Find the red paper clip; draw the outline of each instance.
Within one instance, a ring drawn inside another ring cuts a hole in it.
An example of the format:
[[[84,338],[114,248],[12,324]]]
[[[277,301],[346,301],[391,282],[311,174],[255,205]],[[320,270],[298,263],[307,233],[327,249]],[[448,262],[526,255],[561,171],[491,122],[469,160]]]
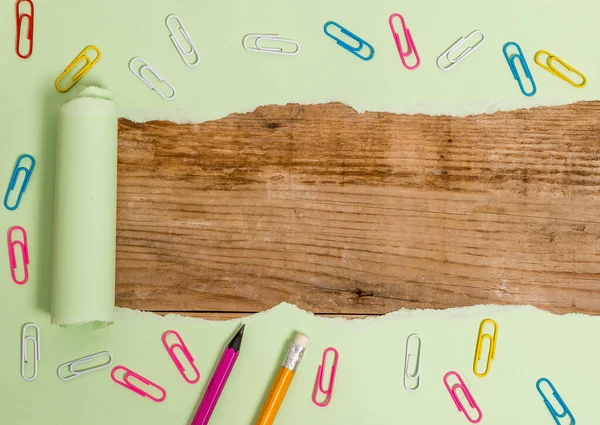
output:
[[[16,52],[19,57],[23,59],[27,59],[32,55],[33,49],[34,23],[34,5],[32,0],[18,0],[16,4]],[[28,19],[28,29],[26,37],[29,41],[29,52],[25,55],[21,53],[20,48],[20,44],[22,37],[22,28],[24,19]],[[20,13],[20,9],[21,3],[28,3],[31,9],[30,13],[25,13],[27,12]]]
[[[173,330],[169,330],[164,333],[162,337],[163,342],[170,356],[174,362],[177,368],[183,377],[188,383],[193,384],[199,382],[200,378],[200,373],[194,363],[194,359],[189,350],[183,341],[179,333]],[[195,372],[196,377],[193,381],[186,375],[185,370],[186,370],[182,363],[178,358],[175,352],[175,349],[179,349],[183,354]],[[172,334],[176,336],[179,342],[175,343],[171,345],[168,343],[167,339],[170,334]]]
[[[339,357],[338,351],[335,348],[331,347],[325,350],[323,354],[322,363],[319,367],[313,393],[313,401],[318,407],[327,407],[331,401],[335,382]],[[333,365],[331,371],[328,390],[324,388],[324,373],[326,366],[327,355],[330,351],[334,353]],[[317,398],[319,391],[326,396],[325,402],[319,402]]]
[[[403,66],[409,70],[414,70],[419,67],[421,61],[409,28],[407,28],[405,21],[402,15],[394,12],[389,18],[389,23]],[[394,21],[395,18],[400,18],[402,29],[407,42],[407,50],[404,52],[400,36],[395,28]],[[413,65],[408,65],[405,59],[413,54],[413,52],[417,62]]]
[[[118,384],[142,396],[143,397],[147,397],[156,402],[161,402],[165,400],[167,395],[165,390],[161,387],[138,374],[123,366],[117,366],[112,369],[111,376],[112,380]],[[142,383],[151,387],[158,389],[162,394],[161,398],[157,398],[145,391],[136,386],[129,381],[129,377],[136,379]],[[122,381],[118,380],[115,376],[116,371],[120,369],[125,371]]]
[[[14,226],[9,231],[8,236],[9,254],[12,278],[15,283],[21,285],[27,283],[29,275],[28,269],[29,263],[29,257],[27,237],[25,229],[20,226]],[[16,252],[16,246],[20,247],[23,260],[24,278],[21,280],[18,279],[17,274],[18,266]],[[22,234],[22,240],[13,240],[13,233],[19,230]]]

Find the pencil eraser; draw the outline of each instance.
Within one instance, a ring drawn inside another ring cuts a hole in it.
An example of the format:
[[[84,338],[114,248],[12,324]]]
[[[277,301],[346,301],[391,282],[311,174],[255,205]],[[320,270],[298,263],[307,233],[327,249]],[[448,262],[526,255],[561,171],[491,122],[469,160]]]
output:
[[[295,344],[305,348],[307,348],[308,345],[310,340],[309,339],[308,337],[300,333],[295,337],[294,344]]]

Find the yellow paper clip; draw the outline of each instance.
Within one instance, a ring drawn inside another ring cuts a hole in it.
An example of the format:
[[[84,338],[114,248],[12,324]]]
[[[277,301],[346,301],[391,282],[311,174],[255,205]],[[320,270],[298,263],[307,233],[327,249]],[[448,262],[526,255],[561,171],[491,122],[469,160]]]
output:
[[[493,319],[487,319],[482,321],[479,332],[477,345],[475,358],[473,368],[475,375],[479,377],[483,377],[487,376],[490,370],[491,361],[494,359],[495,355],[498,332],[499,326]],[[489,351],[487,359],[486,370],[482,373],[478,373],[477,365],[481,358],[484,342],[487,338],[490,342]],[[484,334],[484,329],[487,323],[493,324],[494,328],[493,336],[489,334]]]
[[[100,60],[101,56],[101,51],[95,46],[91,45],[86,47],[64,71],[57,79],[55,85],[58,91],[64,93],[70,90],[84,75],[88,73],[93,66]],[[60,83],[81,61],[85,61],[86,63],[84,67],[73,76],[71,84],[65,88],[61,88]],[[97,55],[95,59],[91,59],[91,58],[85,54],[91,50],[94,50]]]
[[[545,50],[541,50],[536,53],[534,60],[541,67],[563,80],[567,82],[573,86],[577,88],[583,88],[587,84],[587,80],[585,76],[579,71],[556,56]],[[582,82],[578,84],[559,71],[553,64],[553,61],[556,61],[569,71],[570,71],[578,75],[582,80]],[[543,55],[547,55],[548,57],[546,61],[546,64],[542,63],[539,59]]]

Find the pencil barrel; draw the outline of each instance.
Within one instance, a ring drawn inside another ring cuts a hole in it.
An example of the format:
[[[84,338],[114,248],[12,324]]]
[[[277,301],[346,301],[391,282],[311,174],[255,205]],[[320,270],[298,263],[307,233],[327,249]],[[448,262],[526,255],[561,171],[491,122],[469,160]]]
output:
[[[257,425],[271,425],[273,424],[295,375],[295,371],[282,367],[272,388],[267,400],[256,424]]]

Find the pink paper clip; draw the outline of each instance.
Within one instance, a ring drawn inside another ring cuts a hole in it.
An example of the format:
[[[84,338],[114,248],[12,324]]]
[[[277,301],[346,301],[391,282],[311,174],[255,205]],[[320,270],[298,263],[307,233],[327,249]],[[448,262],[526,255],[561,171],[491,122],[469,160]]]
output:
[[[8,236],[9,254],[12,278],[15,283],[21,285],[27,283],[29,276],[28,268],[29,264],[29,257],[27,237],[25,229],[20,226],[14,226],[9,231]],[[15,250],[18,245],[21,249],[23,261],[24,277],[22,280],[18,280],[17,273],[18,265]],[[22,234],[22,240],[13,240],[13,233],[19,230]]]
[[[482,420],[483,414],[481,410],[475,401],[472,395],[461,377],[458,373],[454,371],[450,371],[444,376],[443,380],[446,387],[450,393],[453,400],[459,411],[464,413],[466,417],[470,422],[474,424],[478,423]],[[478,412],[479,416],[476,420],[470,417],[465,407],[455,392],[459,389],[463,391],[472,409],[474,409]],[[448,383],[448,378],[451,374],[458,378],[459,382],[451,387]]]
[[[142,396],[143,397],[147,397],[156,402],[161,402],[165,400],[167,395],[165,390],[161,387],[138,374],[123,366],[117,366],[112,369],[111,376],[112,380],[118,384]],[[136,386],[129,381],[129,377],[136,379],[142,383],[149,386],[153,387],[157,389],[161,392],[162,396],[161,398],[157,398],[145,391]],[[122,381],[118,380],[115,376],[116,371],[120,369],[125,371]]]
[[[322,359],[322,364],[318,367],[318,371],[313,394],[313,402],[320,407],[325,407],[329,405],[331,401],[335,382],[339,358],[339,353],[335,348],[331,347],[324,351]],[[331,369],[330,381],[328,390],[324,388],[324,373],[326,366],[327,354],[332,351],[334,355],[333,365]],[[319,391],[326,396],[325,402],[319,402],[317,398]]]
[[[401,60],[405,68],[409,70],[414,70],[419,67],[420,63],[421,63],[420,58],[410,31],[407,27],[404,19],[402,15],[396,13],[389,16],[389,24],[396,44],[398,49]],[[393,21],[395,17],[400,18],[404,35],[407,41],[407,51],[405,52],[402,46],[402,43],[399,35],[395,28]],[[411,66],[406,63],[406,58],[412,55],[414,53],[416,60],[416,64]]]
[[[174,362],[177,368],[183,377],[188,383],[193,384],[199,382],[200,378],[200,373],[194,363],[194,359],[189,350],[183,341],[179,333],[173,330],[169,330],[164,333],[162,337],[163,342],[170,356]],[[185,368],[182,363],[178,358],[175,352],[177,348],[181,351],[193,369],[197,377],[193,380],[189,379],[185,372]],[[179,342],[169,345],[167,339],[170,334],[172,334],[176,336]]]

